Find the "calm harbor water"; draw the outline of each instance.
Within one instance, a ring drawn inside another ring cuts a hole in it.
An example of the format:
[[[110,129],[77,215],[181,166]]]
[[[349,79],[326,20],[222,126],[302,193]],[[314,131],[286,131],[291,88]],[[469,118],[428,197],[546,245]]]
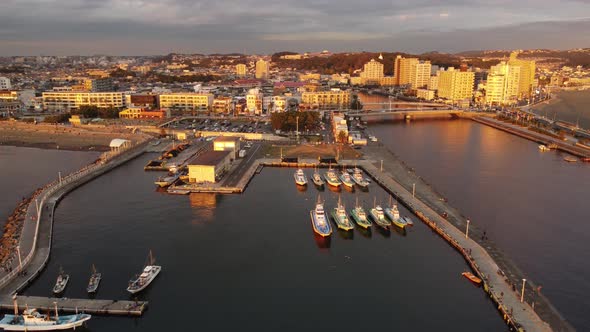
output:
[[[72,192],[61,202],[56,212],[52,255],[47,268],[25,293],[31,295],[49,296],[60,265],[72,276],[64,297],[86,297],[84,290],[92,263],[104,274],[97,297],[111,299],[129,299],[125,289],[129,279],[143,267],[149,249],[153,250],[158,262],[164,267],[162,274],[139,298],[151,301],[149,309],[142,318],[95,317],[88,323],[88,331],[159,331],[183,328],[187,323],[206,331],[252,330],[273,331],[330,330],[349,331],[387,329],[422,331],[444,330],[463,331],[504,331],[506,327],[496,310],[481,290],[475,287],[459,274],[468,267],[460,255],[418,221],[405,234],[394,230],[387,234],[374,230],[370,234],[355,228],[350,237],[336,231],[328,242],[315,238],[308,215],[319,193],[313,185],[301,192],[293,182],[293,169],[266,168],[254,178],[244,194],[223,196],[204,194],[174,196],[156,192],[153,180],[160,174],[143,172],[143,166],[152,156],[146,155],[128,163]],[[385,192],[373,184],[368,192],[320,192],[328,208],[332,208],[340,196],[350,209],[356,198],[368,209],[376,196],[378,202],[387,203],[388,198]]]
[[[535,113],[545,116],[551,119],[561,120],[569,122],[574,124],[578,123],[581,128],[590,129],[590,90],[585,90],[581,91],[562,91],[557,93],[557,101],[547,104],[540,105],[534,109]]]
[[[590,290],[590,265],[586,262],[590,256],[590,227],[588,220],[590,209],[588,202],[590,195],[590,165],[586,163],[568,163],[563,161],[564,154],[557,152],[540,152],[535,143],[468,120],[403,122],[371,125],[369,130],[378,136],[381,142],[396,154],[447,198],[449,202],[471,219],[473,225],[487,231],[488,236],[533,280],[542,286],[542,291],[579,331],[590,331],[590,304],[586,297]]]
[[[31,148],[8,146],[0,145],[0,166],[3,190],[0,196],[0,226],[3,227],[7,218],[12,212],[18,203],[23,197],[27,197],[38,188],[58,178],[58,172],[62,172],[64,176],[94,161],[100,154],[96,152],[86,152],[55,150],[47,150],[35,148]]]

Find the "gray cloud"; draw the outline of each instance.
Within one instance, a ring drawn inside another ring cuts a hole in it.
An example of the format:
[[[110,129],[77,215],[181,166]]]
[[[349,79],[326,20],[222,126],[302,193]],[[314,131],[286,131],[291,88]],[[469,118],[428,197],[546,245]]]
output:
[[[399,1],[393,0],[273,0],[215,0],[2,0],[0,6],[0,55],[37,54],[89,54],[96,53],[119,54],[158,54],[170,52],[270,52],[287,49],[299,51],[329,49],[334,51],[353,50],[456,51],[474,49],[546,47],[551,48],[576,47],[587,46],[584,39],[590,31],[588,20],[579,13],[590,13],[590,0],[555,1],[551,0],[524,0],[516,2],[507,0],[448,0],[443,3],[432,0]],[[556,30],[561,34],[561,38],[556,37]]]

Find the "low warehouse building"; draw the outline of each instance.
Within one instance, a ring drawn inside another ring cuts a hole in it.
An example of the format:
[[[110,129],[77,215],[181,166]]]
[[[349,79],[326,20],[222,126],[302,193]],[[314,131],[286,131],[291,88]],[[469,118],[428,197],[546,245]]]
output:
[[[219,136],[214,141],[214,151],[232,151],[232,159],[236,158],[240,149],[240,137],[223,136]]]
[[[233,154],[232,151],[207,151],[191,160],[188,164],[189,174],[189,182],[193,183],[208,182],[215,183],[223,174],[229,170]]]

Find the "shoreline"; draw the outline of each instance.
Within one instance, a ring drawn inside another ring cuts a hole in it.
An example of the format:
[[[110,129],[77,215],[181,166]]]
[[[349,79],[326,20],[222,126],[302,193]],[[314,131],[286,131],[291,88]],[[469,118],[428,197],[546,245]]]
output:
[[[68,145],[64,146],[60,146],[53,142],[34,142],[12,141],[0,141],[0,146],[15,147],[35,148],[47,150],[53,150],[76,151],[92,151],[105,152],[110,150],[107,146],[99,145],[86,145],[72,146]]]

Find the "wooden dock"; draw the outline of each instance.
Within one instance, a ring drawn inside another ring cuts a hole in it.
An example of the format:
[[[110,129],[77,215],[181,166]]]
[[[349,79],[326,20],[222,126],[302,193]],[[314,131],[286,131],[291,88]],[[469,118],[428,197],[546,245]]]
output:
[[[147,308],[149,302],[145,301],[135,301],[87,299],[53,298],[30,296],[17,296],[19,312],[22,312],[26,307],[31,308],[36,308],[42,313],[49,311],[53,313],[56,303],[58,311],[66,313],[84,312],[89,314],[104,315],[135,316],[141,316]],[[0,309],[11,311],[14,307],[13,298],[9,295],[0,296]]]

